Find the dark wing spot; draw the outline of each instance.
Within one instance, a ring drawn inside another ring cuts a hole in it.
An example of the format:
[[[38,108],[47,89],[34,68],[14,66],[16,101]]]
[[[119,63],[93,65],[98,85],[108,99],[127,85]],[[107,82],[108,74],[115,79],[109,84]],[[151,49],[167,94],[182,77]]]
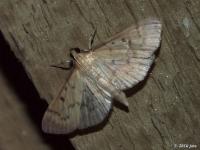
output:
[[[55,115],[62,120],[66,120],[69,119],[70,115],[69,117],[69,114],[65,113],[65,116],[64,116],[60,113],[56,111],[49,109],[47,109],[48,112],[54,114]]]
[[[64,90],[67,91],[67,86],[64,86]]]
[[[61,95],[60,99],[63,103],[65,100],[66,99],[62,96]]]
[[[112,60],[112,64],[115,64],[117,62],[114,60]]]
[[[126,42],[126,39],[124,38],[121,39],[122,42]]]
[[[131,40],[128,40],[128,45],[130,49],[132,45],[131,43]],[[133,47],[132,46],[132,48],[133,48]]]
[[[128,58],[126,61],[127,64],[130,64],[130,60]]]
[[[51,109],[47,109],[47,111],[54,114],[58,116],[60,116],[60,112],[59,114],[58,112]]]

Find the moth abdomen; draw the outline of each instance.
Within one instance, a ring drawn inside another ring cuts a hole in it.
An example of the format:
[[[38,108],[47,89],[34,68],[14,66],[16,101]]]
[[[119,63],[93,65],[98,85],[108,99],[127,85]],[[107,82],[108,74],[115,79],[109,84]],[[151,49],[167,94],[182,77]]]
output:
[[[111,94],[113,94],[114,99],[121,103],[127,107],[129,106],[127,98],[125,94],[121,91],[115,91]]]

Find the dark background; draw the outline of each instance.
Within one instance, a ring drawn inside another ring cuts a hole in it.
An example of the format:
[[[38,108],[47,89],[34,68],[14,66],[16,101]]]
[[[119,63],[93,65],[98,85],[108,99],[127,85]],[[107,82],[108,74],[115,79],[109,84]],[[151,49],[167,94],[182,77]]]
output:
[[[67,149],[72,150],[74,149],[72,145],[69,141],[67,136],[58,135],[60,136],[46,134],[41,131],[41,121],[44,113],[48,105],[45,100],[41,100],[35,88],[30,80],[27,75],[21,63],[17,60],[3,36],[0,32],[0,73],[1,79],[6,81],[6,84],[0,84],[0,99],[1,103],[0,104],[4,103],[7,99],[6,100],[5,91],[2,95],[2,91],[7,87],[10,89],[7,89],[7,93],[13,95],[13,94],[17,96],[9,101],[15,101],[19,105],[25,105],[25,109],[23,110],[15,108],[17,111],[21,111],[23,115],[17,117],[23,118],[24,122],[20,122],[29,129],[26,129],[34,132],[34,134],[30,136],[36,136],[37,133],[37,139],[38,137],[40,142],[35,143],[35,142],[31,143],[31,138],[28,142],[24,139],[20,133],[7,133],[6,130],[16,130],[18,129],[10,129],[13,127],[6,124],[6,119],[2,115],[7,114],[5,113],[11,114],[10,117],[14,115],[18,115],[11,111],[12,108],[5,111],[1,109],[4,105],[0,106],[0,132],[4,135],[4,139],[8,139],[9,141],[8,143],[0,138],[0,150],[2,145],[3,149],[7,148],[10,150],[17,150],[24,149],[28,144],[32,145],[35,144],[34,148],[28,147],[31,149],[39,149],[37,145],[45,145],[50,150],[65,150]],[[17,116],[14,116],[15,119],[11,120],[10,124],[16,124]],[[31,126],[28,126],[24,120],[30,122]],[[16,137],[17,138],[22,138],[22,141],[17,141]],[[1,124],[1,122],[4,122],[5,126]],[[13,145],[12,147],[8,145]],[[3,145],[7,145],[7,146],[3,146]]]

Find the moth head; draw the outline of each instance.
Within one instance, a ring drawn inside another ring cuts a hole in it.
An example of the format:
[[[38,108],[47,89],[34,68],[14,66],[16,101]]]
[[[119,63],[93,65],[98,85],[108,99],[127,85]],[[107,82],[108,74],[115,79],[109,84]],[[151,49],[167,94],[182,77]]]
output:
[[[76,53],[80,53],[81,51],[81,49],[79,48],[70,48],[70,55],[74,50]]]
[[[82,51],[78,48],[70,48],[70,55],[73,59],[74,57],[74,55],[72,54],[76,53],[80,53]]]

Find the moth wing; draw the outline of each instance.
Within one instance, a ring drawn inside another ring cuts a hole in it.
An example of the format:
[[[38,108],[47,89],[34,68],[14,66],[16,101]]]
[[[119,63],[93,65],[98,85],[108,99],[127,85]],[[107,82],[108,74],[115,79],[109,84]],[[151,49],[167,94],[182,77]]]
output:
[[[77,129],[83,129],[88,127],[93,126],[103,121],[108,114],[111,108],[112,103],[111,102],[111,97],[96,84],[95,81],[91,81],[85,77],[81,75],[78,69],[75,69],[70,78],[66,82],[62,90],[59,94],[56,99],[51,102],[44,115],[42,122],[42,128],[44,132],[58,134],[65,134],[70,133]],[[90,83],[93,82],[94,85]]]
[[[107,91],[99,84],[98,84],[96,80],[94,80],[88,76],[86,76],[85,81],[85,86],[84,90],[82,94],[82,99],[80,109],[80,120],[79,129],[82,129],[90,127],[98,124],[102,122],[108,115],[112,107],[112,95]]]
[[[161,37],[161,33],[162,27],[161,23],[158,19],[154,18],[149,18],[139,22],[138,24],[134,25],[115,35],[102,44],[97,46],[96,46],[95,50],[96,52],[99,50],[118,50],[125,49],[140,50],[140,49],[154,52],[159,46],[160,41]]]
[[[160,44],[161,36],[161,24],[159,20],[150,18],[152,19],[147,19],[141,22],[137,25],[129,28],[113,37],[105,43],[100,47],[94,50],[93,54],[104,64],[104,67],[107,67],[107,70],[111,70],[112,76],[111,82],[119,89],[124,90],[132,87],[139,82],[144,79],[150,67],[154,60],[154,53]]]
[[[78,127],[80,119],[80,113],[81,93],[83,89],[83,84],[81,80],[80,79],[80,75],[76,68],[69,78],[65,83],[58,95],[50,104],[47,109],[44,115],[42,122],[42,128],[44,132],[49,133],[60,134],[65,133],[69,133],[73,131]]]

